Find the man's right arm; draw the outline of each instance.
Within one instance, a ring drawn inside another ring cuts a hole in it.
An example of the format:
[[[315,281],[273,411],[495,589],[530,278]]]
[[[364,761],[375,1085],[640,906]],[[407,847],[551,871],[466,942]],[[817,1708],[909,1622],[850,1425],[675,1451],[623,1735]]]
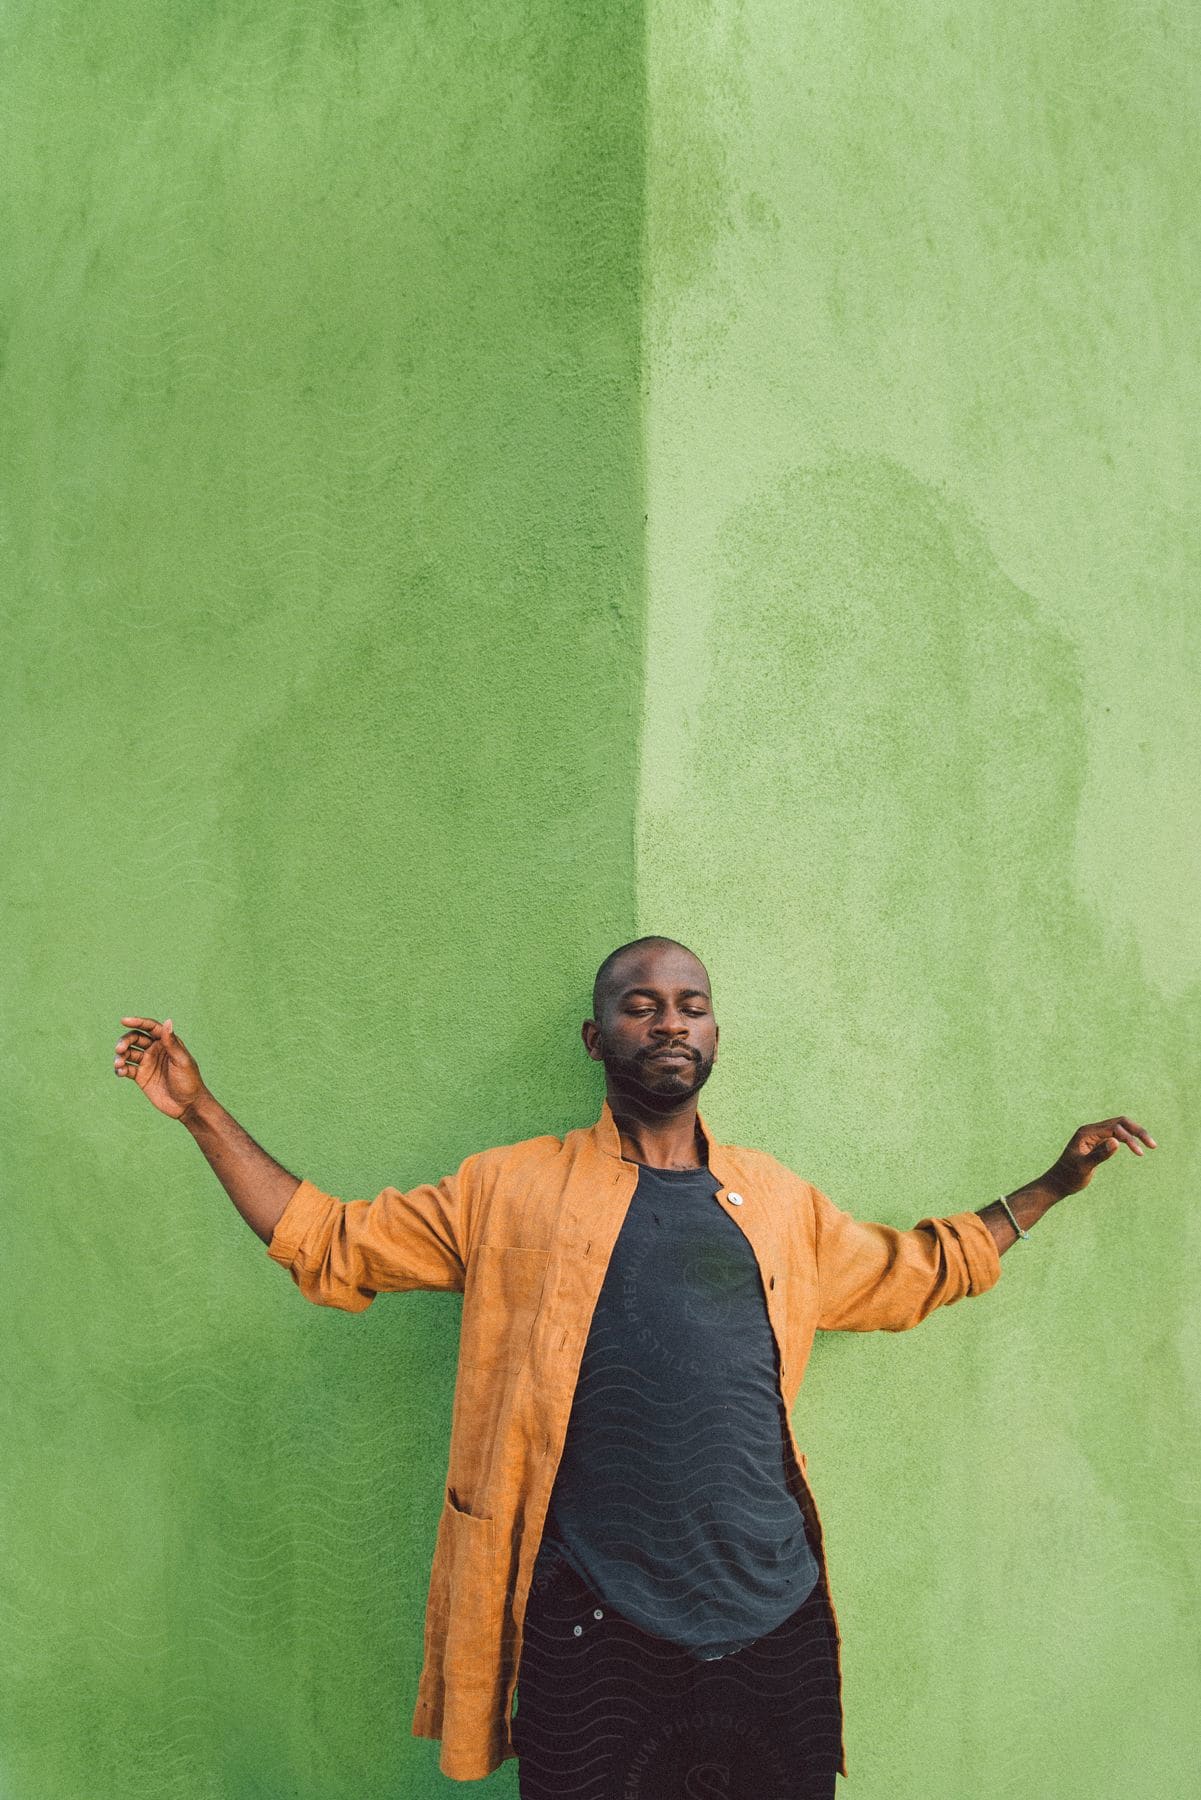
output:
[[[480,1166],[479,1156],[468,1157],[455,1174],[405,1192],[388,1186],[372,1200],[342,1201],[288,1171],[259,1146],[207,1089],[194,1059],[169,1020],[127,1016],[121,1022],[130,1028],[115,1044],[114,1069],[118,1076],[134,1080],[154,1106],[189,1129],[241,1216],[267,1246],[270,1258],[288,1270],[304,1296],[315,1303],[357,1312],[368,1306],[378,1292],[420,1289],[463,1291]]]
[[[275,1228],[301,1181],[272,1158],[213,1096],[207,1089],[181,1113],[180,1122],[187,1127],[241,1216],[264,1243],[270,1244]]]
[[[133,1080],[159,1112],[184,1124],[194,1137],[240,1214],[263,1241],[269,1244],[277,1224],[301,1183],[259,1146],[207,1089],[196,1060],[168,1020],[127,1014],[120,1023],[128,1027],[114,1046],[114,1073]]]

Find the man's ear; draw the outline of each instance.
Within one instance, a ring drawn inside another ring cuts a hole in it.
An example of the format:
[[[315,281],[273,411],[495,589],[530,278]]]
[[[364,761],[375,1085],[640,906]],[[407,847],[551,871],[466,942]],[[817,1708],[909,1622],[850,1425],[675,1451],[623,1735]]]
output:
[[[582,1024],[581,1035],[586,1049],[590,1057],[594,1060],[601,1060],[594,1046],[598,1035],[598,1028],[595,1021],[587,1020]]]

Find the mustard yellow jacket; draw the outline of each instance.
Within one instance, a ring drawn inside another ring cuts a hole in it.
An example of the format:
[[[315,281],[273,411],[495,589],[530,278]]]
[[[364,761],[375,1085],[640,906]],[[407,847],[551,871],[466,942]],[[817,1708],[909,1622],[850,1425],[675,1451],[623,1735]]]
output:
[[[378,1293],[432,1288],[464,1293],[445,1494],[434,1547],[412,1735],[441,1741],[439,1768],[454,1780],[481,1779],[514,1754],[510,1729],[526,1602],[593,1309],[638,1176],[638,1165],[623,1158],[618,1131],[607,1100],[595,1125],[476,1152],[440,1182],[344,1203],[303,1179],[276,1226],[267,1251],[313,1303],[361,1312]],[[855,1219],[768,1153],[717,1142],[701,1118],[710,1169],[721,1184],[716,1199],[741,1228],[754,1251],[778,1350],[781,1390],[796,1467],[789,1471],[825,1578],[822,1530],[790,1419],[816,1330],[907,1330],[940,1306],[987,1291],[1000,1277],[1000,1259],[991,1232],[973,1210],[921,1221],[908,1231]],[[831,1601],[841,1687],[841,1638]],[[846,1776],[845,1742],[840,1745],[840,1772]]]

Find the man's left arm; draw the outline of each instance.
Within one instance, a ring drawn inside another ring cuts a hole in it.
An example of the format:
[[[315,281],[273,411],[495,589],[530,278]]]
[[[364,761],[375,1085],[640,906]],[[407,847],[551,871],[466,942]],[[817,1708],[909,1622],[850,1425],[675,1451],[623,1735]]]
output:
[[[818,1329],[864,1331],[910,1329],[939,1307],[988,1290],[999,1277],[999,1257],[1019,1236],[999,1200],[977,1210],[924,1219],[909,1230],[858,1220],[835,1206],[821,1191],[807,1183],[813,1204],[819,1298]],[[1088,1185],[1097,1168],[1126,1142],[1135,1154],[1143,1154],[1138,1138],[1154,1149],[1156,1143],[1142,1127],[1123,1116],[1079,1128],[1047,1174],[1006,1196],[1023,1231],[1043,1216],[1052,1204]]]
[[[1005,1196],[1020,1229],[1030,1230],[1056,1202],[1087,1187],[1098,1167],[1126,1144],[1135,1155],[1143,1156],[1143,1144],[1156,1149],[1157,1143],[1144,1128],[1125,1115],[1079,1128],[1051,1169],[1044,1175]],[[1004,1253],[1020,1236],[999,1199],[977,1211],[991,1233],[999,1255]]]

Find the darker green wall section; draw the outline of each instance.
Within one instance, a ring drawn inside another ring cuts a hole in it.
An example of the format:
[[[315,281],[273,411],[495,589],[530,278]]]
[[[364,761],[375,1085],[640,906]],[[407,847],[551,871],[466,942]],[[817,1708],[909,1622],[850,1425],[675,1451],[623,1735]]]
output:
[[[643,145],[642,15],[630,6],[237,8],[29,7],[5,20],[4,107],[12,116],[3,280],[7,602],[17,655],[5,671],[8,936],[27,952],[8,990],[4,1135],[7,1191],[20,1197],[21,1248],[6,1260],[3,1360],[20,1387],[5,1424],[0,1787],[24,1800],[412,1796],[454,1790],[409,1730],[452,1398],[458,1302],[422,1294],[354,1320],[309,1308],[240,1221],[187,1136],[110,1073],[121,1013],[171,1013],[218,1095],[284,1163],[346,1197],[435,1178],[476,1148],[591,1119],[600,1089],[577,1036],[596,963],[634,930],[634,821],[643,588],[638,362]]]

